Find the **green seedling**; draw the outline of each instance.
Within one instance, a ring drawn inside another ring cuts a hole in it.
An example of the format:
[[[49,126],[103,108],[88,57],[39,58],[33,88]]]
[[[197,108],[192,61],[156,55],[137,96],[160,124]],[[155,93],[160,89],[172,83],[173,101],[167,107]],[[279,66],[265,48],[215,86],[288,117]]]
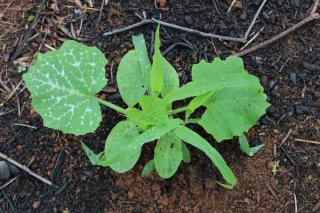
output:
[[[279,166],[280,162],[280,160],[278,160],[274,162],[272,166],[272,172],[274,175],[275,176],[278,171]]]
[[[104,100],[98,98],[94,95],[106,87],[105,68],[107,61],[103,53],[95,47],[89,47],[74,41],[65,41],[60,49],[43,54],[39,54],[35,62],[23,77],[30,92],[34,109],[41,115],[45,126],[68,133],[76,135],[83,135],[95,131],[102,120],[100,104],[104,105],[123,115],[125,119],[117,124],[112,130],[107,137],[104,150],[97,155],[83,142],[82,147],[93,165],[107,166],[119,173],[126,172],[135,166],[141,154],[142,146],[147,143],[155,142],[154,156],[146,165],[142,172],[142,176],[146,176],[155,171],[163,178],[171,178],[176,172],[181,162],[187,163],[192,160],[187,145],[193,146],[201,150],[206,154],[221,173],[226,182],[221,185],[227,188],[233,188],[236,183],[236,179],[230,168],[216,149],[196,132],[185,125],[191,122],[200,125],[219,142],[240,136],[240,148],[251,157],[260,147],[251,149],[244,135],[265,112],[269,105],[258,78],[245,71],[242,59],[238,57],[230,57],[225,60],[217,58],[210,64],[203,61],[192,66],[192,81],[180,87],[178,75],[173,67],[162,55],[160,51],[159,27],[155,39],[155,53],[151,64],[148,56],[145,41],[142,35],[133,37],[134,50],[129,51],[122,59],[119,65],[117,73],[117,83],[121,96],[128,107],[125,109]],[[203,115],[198,118],[190,118],[194,111],[202,106],[206,107]],[[191,98],[191,102],[182,108],[174,108],[175,101],[184,101]]]

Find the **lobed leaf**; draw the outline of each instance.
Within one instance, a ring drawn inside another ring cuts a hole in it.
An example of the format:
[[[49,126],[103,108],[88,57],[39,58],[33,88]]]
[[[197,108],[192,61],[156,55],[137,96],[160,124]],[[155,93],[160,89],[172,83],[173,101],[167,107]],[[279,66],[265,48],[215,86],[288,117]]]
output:
[[[173,132],[171,132],[161,137],[158,141],[154,151],[154,160],[155,168],[160,177],[165,178],[169,178],[173,176],[176,172],[180,164],[183,159],[182,142],[180,138]]]
[[[235,136],[239,136],[244,132],[248,131],[265,112],[266,109],[269,105],[266,100],[266,96],[260,83],[258,78],[246,72],[241,58],[237,57],[230,57],[225,60],[215,59],[213,63],[207,63],[203,61],[198,64],[194,65],[192,70],[193,82],[190,83],[168,94],[165,98],[165,102],[167,103],[193,96],[197,96],[190,104],[190,111],[203,104],[207,109],[198,123],[219,142],[224,140],[231,139]]]
[[[32,105],[36,111],[41,115],[45,126],[54,129],[60,130],[66,133],[71,133],[77,135],[82,135],[96,130],[102,118],[99,104],[95,98],[94,94],[98,92],[106,85],[107,81],[105,77],[105,66],[107,61],[103,53],[95,47],[88,47],[75,41],[68,40],[64,42],[60,49],[43,54],[39,54],[36,61],[30,68],[28,73],[24,74],[23,77],[27,87],[31,93]]]
[[[185,142],[199,149],[205,153],[211,160],[221,173],[223,177],[227,182],[227,184],[221,184],[224,186],[228,188],[233,188],[236,184],[236,179],[233,173],[222,157],[217,150],[212,147],[208,142],[195,132],[186,127],[182,126],[177,127],[174,132]]]

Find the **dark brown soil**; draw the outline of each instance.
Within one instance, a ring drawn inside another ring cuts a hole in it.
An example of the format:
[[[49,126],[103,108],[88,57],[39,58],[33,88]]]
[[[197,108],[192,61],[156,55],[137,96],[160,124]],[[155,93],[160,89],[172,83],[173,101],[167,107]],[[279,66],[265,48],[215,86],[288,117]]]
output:
[[[257,51],[243,57],[249,72],[259,77],[272,104],[267,113],[249,133],[251,144],[265,143],[265,147],[254,158],[249,158],[240,152],[236,141],[227,141],[221,144],[214,143],[213,139],[202,133],[219,150],[233,170],[238,179],[238,184],[234,190],[226,190],[215,183],[222,179],[205,155],[192,148],[192,164],[183,164],[174,177],[164,181],[154,174],[144,179],[139,176],[143,167],[153,154],[151,145],[144,147],[143,155],[134,169],[126,174],[116,174],[108,168],[92,167],[80,147],[78,142],[83,141],[96,151],[102,150],[108,132],[122,118],[108,109],[103,110],[104,120],[96,133],[80,137],[76,137],[43,127],[42,120],[32,109],[28,91],[24,88],[23,83],[12,97],[6,101],[10,94],[5,87],[11,90],[21,81],[21,75],[17,71],[18,65],[7,60],[14,53],[20,38],[24,36],[30,24],[27,20],[28,16],[36,13],[38,2],[14,0],[7,8],[6,4],[12,1],[0,1],[0,13],[5,12],[0,21],[0,59],[0,75],[3,82],[0,87],[0,151],[24,165],[30,164],[30,169],[54,182],[59,189],[52,188],[22,172],[15,181],[0,190],[0,212],[218,212],[320,212],[320,145],[294,142],[296,138],[320,141],[320,24],[319,20],[309,24],[263,50]],[[84,39],[84,43],[95,45],[104,51],[110,62],[105,72],[112,82],[99,95],[118,102],[114,77],[118,63],[126,52],[132,48],[131,36],[143,33],[150,47],[155,26],[146,25],[124,33],[102,38],[101,33],[138,22],[139,18],[134,14],[145,11],[148,17],[159,17],[161,13],[162,20],[204,31],[240,37],[244,34],[261,1],[242,1],[242,8],[237,8],[230,13],[226,13],[231,1],[215,1],[220,12],[218,13],[211,0],[195,1],[186,0],[174,1],[158,1],[165,9],[156,9],[153,1],[131,0],[110,1],[103,9],[98,25],[100,2],[95,0],[94,9],[83,9],[83,15],[77,16],[78,10],[73,1],[50,1],[42,12],[37,26],[18,59],[22,65],[31,61],[37,51],[44,52],[49,51],[48,46],[57,47],[70,36],[61,30],[61,25],[71,33],[71,25],[77,30],[82,26],[79,36]],[[164,50],[176,42],[185,42],[190,47],[178,46],[165,55],[180,73],[182,83],[189,80],[191,65],[202,59],[212,60],[218,54],[222,57],[227,57],[233,51],[239,50],[244,44],[207,39],[163,27],[161,33]],[[312,4],[311,0],[301,0],[283,1],[269,0],[266,5],[253,30],[256,32],[265,27],[253,44],[257,44],[276,35],[304,18]],[[286,142],[279,148],[280,143],[291,128],[292,132]],[[280,166],[275,174],[271,171],[278,160]],[[9,181],[0,181],[0,188]],[[16,125],[17,123],[29,125],[29,127]]]

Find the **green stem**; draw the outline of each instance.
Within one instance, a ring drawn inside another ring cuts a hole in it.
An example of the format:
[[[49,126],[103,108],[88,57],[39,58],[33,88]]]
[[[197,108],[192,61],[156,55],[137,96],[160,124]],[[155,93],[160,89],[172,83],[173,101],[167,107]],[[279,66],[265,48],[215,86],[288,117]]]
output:
[[[194,119],[188,119],[183,123],[186,124],[198,124],[200,120],[200,118],[196,118]]]
[[[180,107],[182,108],[178,108],[170,111],[170,113],[171,115],[176,114],[187,111],[189,109],[186,107]]]
[[[110,102],[97,98],[96,99],[97,101],[102,104],[116,111],[125,115],[127,114],[127,111],[124,109],[114,104],[113,104]]]

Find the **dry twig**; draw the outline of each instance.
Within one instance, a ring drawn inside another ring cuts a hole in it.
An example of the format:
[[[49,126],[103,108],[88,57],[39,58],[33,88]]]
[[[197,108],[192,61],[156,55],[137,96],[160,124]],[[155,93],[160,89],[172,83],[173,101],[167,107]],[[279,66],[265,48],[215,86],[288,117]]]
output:
[[[244,36],[242,37],[235,37],[219,35],[211,33],[208,33],[193,29],[166,22],[160,20],[154,19],[156,18],[147,19],[145,18],[139,22],[128,26],[123,28],[118,29],[108,32],[104,33],[103,36],[108,36],[124,32],[143,25],[148,24],[153,24],[155,23],[160,24],[164,26],[182,31],[195,34],[203,37],[212,38],[228,41],[238,42],[242,43],[246,43],[248,39],[250,33],[258,17],[267,1],[268,0],[264,0],[261,4],[259,8],[251,22]]]
[[[301,139],[296,138],[295,141],[297,142],[306,143],[320,145],[320,142],[316,141],[307,140]]]
[[[22,165],[16,161],[12,159],[0,152],[0,158],[1,158],[7,161],[17,167],[26,172],[32,176],[49,185],[50,186],[54,186],[52,182],[42,177],[31,170],[27,167]]]
[[[320,14],[316,12],[319,5],[320,0],[315,0],[315,2],[312,7],[310,15],[298,23],[293,26],[282,32],[276,36],[272,38],[254,46],[250,48],[240,52],[234,54],[232,55],[238,56],[242,56],[255,51],[259,49],[264,48],[274,42],[295,31],[306,24],[310,22],[315,20],[320,19]]]

